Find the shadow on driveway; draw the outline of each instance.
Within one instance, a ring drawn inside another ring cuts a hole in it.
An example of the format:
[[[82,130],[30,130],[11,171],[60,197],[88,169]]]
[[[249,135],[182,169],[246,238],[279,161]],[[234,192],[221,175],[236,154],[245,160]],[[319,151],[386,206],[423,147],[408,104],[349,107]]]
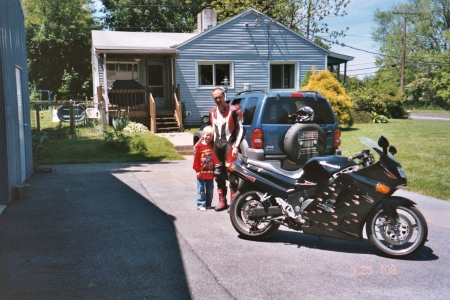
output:
[[[12,202],[0,216],[0,299],[179,299],[191,299],[172,217],[163,212],[146,199],[116,178],[109,172],[96,169],[88,173],[76,170],[75,165],[70,172],[61,172],[34,174],[28,183],[33,186],[33,198]]]

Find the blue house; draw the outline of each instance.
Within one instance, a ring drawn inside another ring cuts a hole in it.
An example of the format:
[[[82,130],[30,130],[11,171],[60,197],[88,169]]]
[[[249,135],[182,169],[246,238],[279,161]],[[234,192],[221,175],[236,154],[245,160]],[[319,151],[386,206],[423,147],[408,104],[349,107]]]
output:
[[[255,9],[251,8],[217,25],[216,13],[210,6],[206,6],[198,16],[198,30],[193,33],[157,33],[98,31],[93,31],[93,74],[94,86],[108,86],[118,79],[134,80],[140,83],[146,92],[145,98],[151,93],[155,104],[156,112],[163,110],[176,111],[177,101],[183,102],[186,113],[185,125],[199,125],[201,116],[207,114],[214,104],[211,95],[212,87],[227,85],[229,95],[245,90],[298,90],[305,73],[314,66],[320,71],[333,66],[346,65],[353,57],[330,52]],[[124,68],[134,71],[126,76]]]
[[[24,12],[22,0],[0,0],[0,116],[0,211],[13,199],[15,188],[21,186],[24,182],[33,172],[32,149],[32,142],[30,125],[30,114],[27,67],[26,44],[24,21]]]

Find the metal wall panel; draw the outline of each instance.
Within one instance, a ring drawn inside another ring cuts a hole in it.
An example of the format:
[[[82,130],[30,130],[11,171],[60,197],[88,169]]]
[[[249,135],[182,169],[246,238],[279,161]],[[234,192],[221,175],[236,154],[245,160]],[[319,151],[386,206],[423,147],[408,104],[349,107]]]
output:
[[[25,164],[27,178],[33,173],[31,128],[29,127],[30,121],[30,113],[27,66],[26,55],[26,46],[24,22],[24,15],[20,0],[0,0],[0,111],[0,164],[1,168],[0,177],[0,205],[6,205],[12,200],[14,187],[23,184],[22,177],[21,164]],[[28,125],[25,129],[25,161],[21,161],[20,148],[18,110],[16,80],[16,68],[21,69],[21,91],[23,102],[23,116],[24,122]]]

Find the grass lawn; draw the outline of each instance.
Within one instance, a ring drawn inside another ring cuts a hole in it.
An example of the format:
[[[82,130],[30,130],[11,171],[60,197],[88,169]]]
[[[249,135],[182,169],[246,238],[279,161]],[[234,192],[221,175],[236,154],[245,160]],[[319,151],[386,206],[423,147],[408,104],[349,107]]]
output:
[[[105,140],[102,135],[96,136],[88,135],[89,131],[81,131],[79,135],[60,139],[52,139],[48,140],[43,143],[44,148],[41,154],[34,158],[34,165],[63,164],[96,163],[121,162],[140,162],[151,161],[174,160],[184,160],[185,158],[174,150],[173,144],[166,139],[155,135],[151,133],[146,133],[132,134],[132,136],[139,138],[145,145],[147,151],[134,151],[124,152],[118,151],[111,147],[105,147]]]
[[[396,157],[404,168],[407,175],[408,183],[407,190],[442,199],[446,200],[450,200],[450,183],[448,179],[450,176],[450,122],[442,121],[428,121],[400,120],[394,119],[385,124],[355,124],[352,128],[343,130],[341,138],[342,142],[341,148],[344,156],[351,156],[362,150],[365,146],[359,141],[359,137],[366,136],[376,141],[381,134],[389,140],[390,144],[396,146],[398,152]]]
[[[366,147],[358,139],[364,135],[376,141],[383,134],[397,149],[396,157],[405,169],[408,180],[407,190],[442,199],[450,200],[450,134],[450,122],[439,121],[390,120],[385,124],[356,124],[351,128],[342,130],[342,143],[341,148],[344,156],[352,156]],[[181,160],[185,158],[174,151],[172,143],[165,139],[150,133],[134,134],[142,139],[147,149],[143,152],[131,151],[127,153],[119,152],[112,149],[105,149],[105,142],[103,136],[89,136],[89,132],[81,130],[79,135],[75,137],[46,141],[43,145],[48,149],[35,159],[36,165],[52,164],[123,162],[137,162],[171,160]],[[188,132],[195,133],[199,128],[191,128]]]

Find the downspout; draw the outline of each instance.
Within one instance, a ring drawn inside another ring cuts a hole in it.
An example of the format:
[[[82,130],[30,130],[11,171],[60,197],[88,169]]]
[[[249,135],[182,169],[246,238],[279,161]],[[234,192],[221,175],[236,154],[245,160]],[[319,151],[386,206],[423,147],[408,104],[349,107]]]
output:
[[[109,101],[107,89],[107,74],[106,57],[106,53],[104,53],[103,56],[103,64],[104,76],[103,80],[105,93],[105,102],[106,120],[107,124],[109,124]]]

